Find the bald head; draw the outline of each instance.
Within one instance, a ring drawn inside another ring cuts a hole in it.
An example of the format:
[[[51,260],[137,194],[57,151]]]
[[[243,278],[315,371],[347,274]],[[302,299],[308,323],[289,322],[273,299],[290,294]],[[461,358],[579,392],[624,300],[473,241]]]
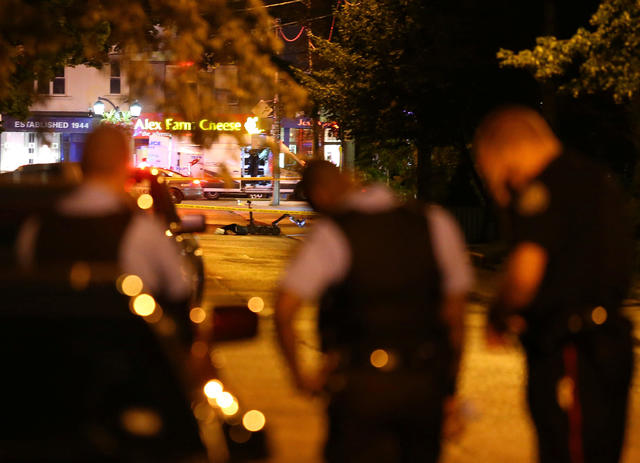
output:
[[[320,160],[315,160],[307,163],[303,172],[302,180],[303,190],[306,197],[310,204],[318,211],[326,213],[331,212],[338,208],[346,193],[350,191],[352,187],[352,182],[348,176],[340,171],[338,167],[328,161]]]
[[[509,187],[518,190],[539,173],[554,158],[561,153],[562,146],[543,117],[535,110],[525,107],[516,106],[503,108],[490,113],[481,123],[476,131],[473,144],[479,170],[484,177],[494,198],[503,205],[509,202]]]
[[[129,135],[122,129],[116,126],[105,124],[101,124],[90,133],[87,138],[85,143],[81,165],[84,176],[88,179],[111,179],[118,181],[126,173],[130,158]]]

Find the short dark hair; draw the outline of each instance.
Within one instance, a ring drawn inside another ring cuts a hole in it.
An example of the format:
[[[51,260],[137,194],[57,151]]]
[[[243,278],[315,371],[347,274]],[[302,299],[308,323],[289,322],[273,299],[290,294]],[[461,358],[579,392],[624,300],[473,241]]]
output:
[[[312,193],[317,186],[336,181],[341,175],[339,168],[331,162],[324,160],[313,160],[306,163],[302,176],[302,189],[307,201],[312,202]]]
[[[129,139],[130,135],[122,128],[111,124],[102,124],[97,127],[87,136],[81,161],[81,167],[84,175],[99,174],[108,174],[117,170],[124,164],[126,165],[129,161]]]

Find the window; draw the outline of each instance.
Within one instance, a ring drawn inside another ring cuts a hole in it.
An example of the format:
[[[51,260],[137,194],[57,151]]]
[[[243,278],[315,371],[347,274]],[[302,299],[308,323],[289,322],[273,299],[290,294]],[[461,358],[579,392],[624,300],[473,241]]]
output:
[[[110,89],[109,94],[121,94],[121,77],[120,62],[115,60],[110,62]]]
[[[58,95],[65,95],[65,73],[64,68],[54,74],[54,78],[53,82],[42,79],[38,79],[36,83],[37,88],[37,92],[42,95],[47,95],[51,94]]]
[[[53,95],[65,95],[65,73],[63,69],[55,73],[53,83]]]

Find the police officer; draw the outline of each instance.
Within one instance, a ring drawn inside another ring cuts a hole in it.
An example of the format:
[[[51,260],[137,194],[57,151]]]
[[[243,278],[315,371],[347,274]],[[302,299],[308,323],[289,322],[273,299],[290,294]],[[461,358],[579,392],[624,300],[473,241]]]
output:
[[[538,436],[539,458],[542,463],[615,462],[619,460],[624,434],[628,394],[632,364],[631,324],[622,316],[619,309],[630,282],[632,248],[630,228],[624,214],[622,198],[606,170],[564,148],[541,116],[529,108],[512,107],[499,110],[488,116],[478,128],[474,144],[478,165],[496,202],[508,211],[511,220],[513,245],[507,260],[503,286],[489,316],[491,328],[490,341],[497,342],[508,332],[519,333],[527,355],[529,408]]]
[[[455,384],[462,342],[464,304],[471,282],[471,274],[461,233],[449,215],[440,208],[418,204],[401,204],[385,186],[377,185],[362,189],[328,161],[313,161],[308,164],[303,174],[304,193],[315,209],[328,216],[318,221],[285,272],[276,304],[275,318],[279,341],[295,382],[301,390],[312,394],[326,389],[330,398],[328,406],[329,433],[325,451],[328,462],[435,462],[439,456],[443,407],[453,408]],[[303,302],[320,298],[319,326],[327,363],[317,372],[302,371],[297,353],[293,320]]]
[[[97,263],[116,263],[122,272],[138,275],[143,281],[147,291],[169,304],[186,302],[191,292],[189,269],[185,264],[176,246],[165,234],[165,226],[155,217],[136,209],[131,198],[125,191],[125,184],[131,175],[129,167],[130,158],[129,139],[126,133],[118,127],[104,124],[98,127],[87,136],[82,159],[83,183],[67,196],[58,201],[49,213],[29,219],[21,229],[17,242],[18,263],[24,268],[28,269],[48,264],[79,261]]]

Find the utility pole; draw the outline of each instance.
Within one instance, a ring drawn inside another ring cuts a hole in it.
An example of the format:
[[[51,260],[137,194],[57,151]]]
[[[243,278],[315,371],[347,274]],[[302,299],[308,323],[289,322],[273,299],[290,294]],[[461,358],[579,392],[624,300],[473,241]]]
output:
[[[273,103],[273,112],[272,135],[274,142],[274,146],[272,149],[272,168],[273,184],[272,205],[277,206],[280,204],[280,124],[278,106],[279,102],[278,91],[278,81],[279,79],[278,72],[276,69],[275,76],[275,93]],[[275,20],[276,25],[275,32],[278,38],[280,23],[280,19]]]
[[[315,159],[322,159],[322,157],[319,148],[319,136],[320,134],[318,116],[318,111],[316,105],[314,104],[311,110],[312,112],[311,117],[312,139],[312,158]],[[312,48],[311,35],[312,37],[311,20],[311,14],[312,0],[306,0],[307,12],[307,20],[306,24],[307,32],[307,48],[308,68],[307,72],[310,76],[313,71]]]

